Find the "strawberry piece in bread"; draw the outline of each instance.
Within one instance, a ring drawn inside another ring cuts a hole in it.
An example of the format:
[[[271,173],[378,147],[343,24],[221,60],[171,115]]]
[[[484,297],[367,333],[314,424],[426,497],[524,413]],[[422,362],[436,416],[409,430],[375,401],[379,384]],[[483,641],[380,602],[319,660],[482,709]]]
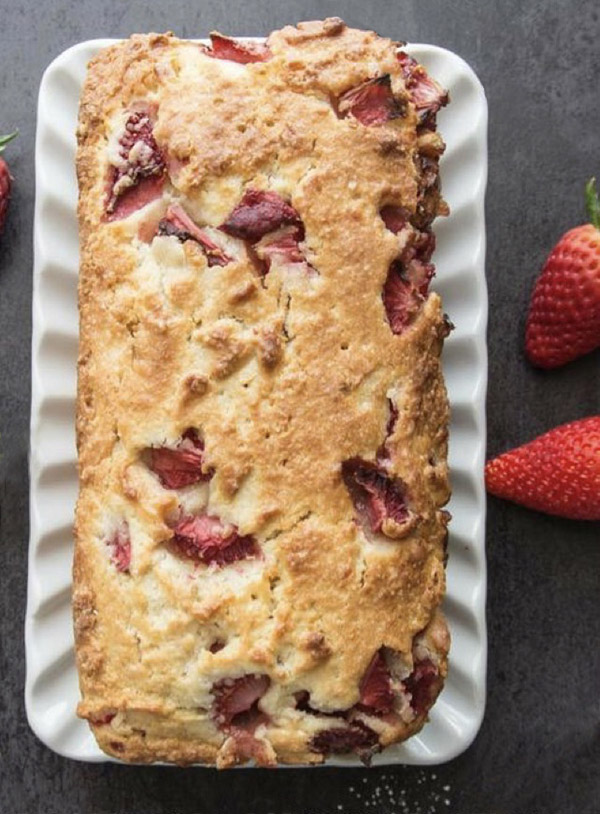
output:
[[[371,532],[377,533],[381,532],[390,536],[397,536],[398,529],[410,520],[410,514],[400,483],[390,478],[384,470],[375,464],[358,459],[352,459],[343,463],[342,474],[360,520],[365,521]]]
[[[382,207],[380,211],[380,215],[387,229],[397,234],[409,224],[411,215],[410,211],[404,207],[391,204],[389,204]]]
[[[382,647],[374,655],[359,685],[360,696],[359,705],[370,713],[385,714],[392,710],[394,701],[394,694],[392,689],[389,670],[387,666]]]
[[[220,567],[242,559],[258,556],[260,552],[255,539],[251,536],[240,536],[233,525],[224,525],[218,517],[205,514],[182,517],[173,528],[174,535],[170,542],[171,546],[182,556],[188,559],[202,562],[208,565],[214,564]]]
[[[139,178],[135,185],[127,187],[124,191],[119,194],[115,201],[112,209],[107,216],[107,221],[113,221],[122,220],[128,217],[135,212],[162,196],[164,187],[164,176],[149,176]]]
[[[182,242],[192,240],[199,244],[206,256],[209,267],[218,266],[225,266],[233,259],[209,237],[189,216],[179,204],[172,204],[168,209],[163,219],[158,224],[158,234],[165,236],[175,236]]]
[[[220,726],[224,728],[243,725],[245,722],[243,716],[247,715],[267,691],[270,685],[270,678],[263,674],[247,674],[235,679],[225,678],[213,685],[212,691],[214,698],[213,711],[216,719]]]
[[[201,46],[204,53],[211,57],[235,62],[241,64],[246,64],[266,61],[272,56],[270,50],[266,44],[255,42],[241,41],[214,32],[210,34],[211,46]]]
[[[448,92],[429,76],[425,68],[414,59],[401,50],[396,56],[401,66],[406,88],[413,103],[417,109],[420,119],[423,121],[435,115],[439,109],[447,104],[449,100]]]
[[[433,264],[425,263],[415,258],[407,268],[400,259],[391,264],[383,290],[382,297],[387,318],[391,329],[394,334],[401,334],[413,321],[420,309],[428,289],[429,283],[434,273]]]
[[[209,480],[213,473],[203,471],[203,458],[204,446],[203,442],[193,430],[187,430],[175,448],[167,447],[152,447],[147,450],[148,466],[158,477],[162,486],[168,489],[178,489],[196,483]]]
[[[438,669],[431,660],[425,659],[416,663],[412,672],[403,682],[403,686],[406,692],[410,693],[411,698],[410,704],[416,716],[421,716],[426,714],[432,706],[439,691],[439,687],[441,680]]]
[[[112,220],[122,219],[161,195],[164,183],[165,165],[164,157],[153,135],[153,110],[137,110],[129,114],[122,134],[119,140],[118,152],[119,156],[118,164],[111,168],[109,180],[108,200],[106,205],[107,219]]]
[[[338,100],[337,106],[338,114],[341,118],[352,116],[365,126],[379,125],[391,120],[405,115],[406,108],[393,94],[390,75],[386,74],[362,84],[345,92]]]
[[[110,555],[110,559],[112,563],[119,572],[129,572],[131,560],[131,544],[129,527],[126,521],[123,521],[106,541],[111,550]]]
[[[302,231],[297,225],[283,227],[275,232],[265,235],[255,246],[256,255],[264,262],[263,270],[266,275],[273,264],[281,265],[300,264],[307,265],[305,257],[299,247]]]
[[[286,225],[294,225],[299,229],[300,240],[305,235],[301,219],[294,208],[275,192],[255,189],[248,189],[226,220],[220,227],[222,231],[234,237],[252,242],[257,242],[267,234],[275,231]]]

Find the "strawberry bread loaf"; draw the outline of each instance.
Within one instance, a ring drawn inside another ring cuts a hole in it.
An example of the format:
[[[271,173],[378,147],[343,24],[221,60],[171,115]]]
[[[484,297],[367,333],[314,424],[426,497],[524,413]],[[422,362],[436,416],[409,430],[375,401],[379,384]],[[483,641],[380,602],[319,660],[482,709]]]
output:
[[[446,675],[449,635],[440,609],[445,577],[448,406],[439,357],[448,328],[438,295],[427,290],[434,270],[432,220],[447,210],[439,192],[438,163],[444,145],[436,130],[436,113],[448,97],[398,43],[330,19],[275,31],[263,45],[213,35],[209,46],[164,35],[138,35],[102,51],[91,63],[81,97],[77,157],[81,249],[80,336],[77,423],[80,487],[77,509],[73,599],[77,658],[82,698],[78,708],[104,751],[125,761],[233,764],[320,763],[330,755],[354,753],[367,762],[373,753],[420,730]]]

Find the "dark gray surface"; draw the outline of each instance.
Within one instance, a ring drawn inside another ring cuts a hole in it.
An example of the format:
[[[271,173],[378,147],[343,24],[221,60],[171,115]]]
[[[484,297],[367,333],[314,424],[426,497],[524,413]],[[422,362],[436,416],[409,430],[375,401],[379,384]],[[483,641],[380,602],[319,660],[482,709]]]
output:
[[[485,722],[475,743],[460,759],[434,769],[243,771],[218,775],[210,770],[81,765],[59,758],[40,744],[27,727],[23,702],[24,662],[23,634],[28,530],[27,459],[29,410],[30,318],[34,184],[33,148],[37,91],[43,68],[66,47],[85,38],[128,35],[134,31],[171,29],[183,36],[201,36],[214,27],[233,34],[262,34],[287,22],[339,14],[349,23],[399,38],[439,44],[456,51],[474,66],[486,89],[490,106],[490,170],[487,205],[489,248],[487,266],[490,296],[489,452],[493,454],[566,420],[600,412],[598,352],[554,373],[534,372],[523,359],[522,335],[530,287],[548,249],[561,232],[582,219],[582,189],[587,176],[599,171],[598,47],[600,31],[596,1],[554,2],[366,2],[240,1],[236,2],[45,2],[0,0],[0,132],[19,126],[22,135],[8,153],[16,180],[12,212],[0,249],[0,508],[1,638],[0,649],[0,811],[13,814],[130,814],[336,814],[340,812],[487,814],[589,814],[600,811],[600,546],[598,525],[556,520],[490,499],[488,530],[489,589],[488,618],[490,641],[488,701]]]

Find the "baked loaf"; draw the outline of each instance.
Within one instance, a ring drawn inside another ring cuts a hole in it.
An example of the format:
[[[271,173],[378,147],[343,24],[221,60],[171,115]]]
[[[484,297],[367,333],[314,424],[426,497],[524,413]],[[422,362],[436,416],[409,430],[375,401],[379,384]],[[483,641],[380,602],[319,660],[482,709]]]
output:
[[[395,42],[330,19],[275,31],[264,44],[242,43],[214,33],[208,46],[166,35],[136,36],[101,52],[90,65],[80,104],[77,163],[81,246],[79,367],[77,425],[80,478],[74,568],[74,623],[82,699],[78,707],[104,751],[125,761],[234,764],[320,763],[330,754],[357,753],[362,759],[419,731],[444,681],[449,635],[439,607],[444,591],[446,529],[448,409],[439,356],[448,327],[438,294],[430,293],[433,218],[447,211],[438,191],[438,159],[444,147],[434,120],[447,95]]]

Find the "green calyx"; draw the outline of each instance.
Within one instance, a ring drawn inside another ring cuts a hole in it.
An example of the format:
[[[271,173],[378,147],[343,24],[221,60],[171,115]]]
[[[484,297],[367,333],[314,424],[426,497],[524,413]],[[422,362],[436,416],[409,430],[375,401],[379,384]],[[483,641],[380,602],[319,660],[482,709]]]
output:
[[[600,230],[600,203],[597,191],[596,190],[596,180],[593,176],[587,183],[585,189],[586,207],[590,221],[596,229]]]
[[[0,136],[0,152],[1,154],[7,144],[15,138],[18,134],[18,129],[12,133],[8,135]]]

